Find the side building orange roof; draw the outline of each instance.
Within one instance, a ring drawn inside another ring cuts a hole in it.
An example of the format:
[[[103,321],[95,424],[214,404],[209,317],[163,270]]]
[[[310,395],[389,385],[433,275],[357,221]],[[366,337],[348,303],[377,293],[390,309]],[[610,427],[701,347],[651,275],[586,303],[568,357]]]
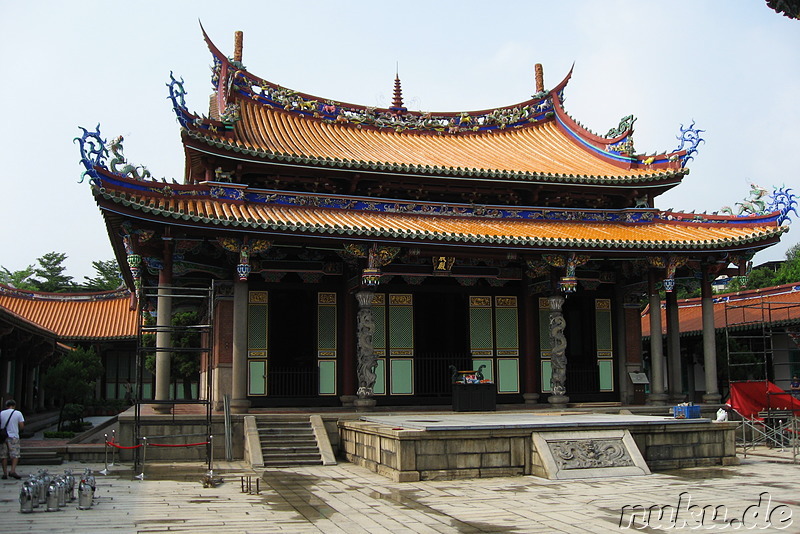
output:
[[[46,293],[21,290],[0,284],[0,317],[19,326],[33,328],[43,334],[50,334],[59,341],[66,342],[92,340],[112,340],[135,339],[137,334],[137,319],[136,310],[131,308],[130,293],[126,290],[120,290],[96,293]]]
[[[715,327],[719,329],[745,327],[758,323],[766,323],[773,326],[792,324],[800,324],[800,283],[791,283],[778,286],[742,291],[734,293],[715,295],[713,302]],[[680,330],[682,336],[702,335],[702,314],[700,297],[678,301]],[[648,306],[642,313],[642,336],[650,337],[650,325],[649,314],[651,310]],[[666,311],[662,304],[660,311],[662,316],[662,334],[666,336]]]

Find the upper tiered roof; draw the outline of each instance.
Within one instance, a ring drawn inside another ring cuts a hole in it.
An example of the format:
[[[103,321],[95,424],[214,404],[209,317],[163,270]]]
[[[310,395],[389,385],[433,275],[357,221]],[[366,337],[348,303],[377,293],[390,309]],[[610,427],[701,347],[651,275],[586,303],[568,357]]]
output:
[[[412,112],[396,106],[383,109],[344,103],[287,89],[249,73],[239,59],[229,59],[203,33],[214,59],[214,92],[210,119],[191,113],[184,106],[182,83],[174,80],[171,86],[173,105],[184,131],[184,139],[191,162],[192,181],[200,181],[200,160],[210,153],[222,154],[240,162],[288,167],[299,165],[362,173],[373,172],[484,180],[510,180],[535,184],[574,184],[649,189],[652,197],[678,183],[688,171],[684,166],[696,148],[696,142],[681,143],[681,149],[652,156],[634,154],[632,138],[632,117],[627,118],[603,137],[587,130],[569,116],[562,106],[563,93],[572,72],[552,90],[541,89],[527,101],[491,110],[434,113]],[[247,182],[239,176],[235,181]]]

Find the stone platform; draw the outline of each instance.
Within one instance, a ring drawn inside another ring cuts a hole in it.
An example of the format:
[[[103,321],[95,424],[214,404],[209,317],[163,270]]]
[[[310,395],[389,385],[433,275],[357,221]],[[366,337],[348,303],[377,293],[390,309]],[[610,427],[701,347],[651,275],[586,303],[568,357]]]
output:
[[[670,417],[567,412],[501,413],[482,413],[439,414],[368,415],[357,421],[339,421],[340,446],[347,460],[397,481],[408,481],[526,475],[535,475],[547,478],[574,478],[598,476],[597,468],[619,475],[639,474],[680,468],[736,464],[735,445],[735,422],[716,423],[708,419],[675,419]],[[629,471],[614,470],[625,466]]]

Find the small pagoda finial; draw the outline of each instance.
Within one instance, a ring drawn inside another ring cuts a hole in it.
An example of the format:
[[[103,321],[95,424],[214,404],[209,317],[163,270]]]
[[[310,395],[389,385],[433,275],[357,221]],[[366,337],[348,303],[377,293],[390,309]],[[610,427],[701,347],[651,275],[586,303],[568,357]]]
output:
[[[234,39],[234,61],[241,63],[243,54],[243,31],[236,31]]]
[[[401,83],[399,77],[399,62],[396,68],[396,75],[394,83],[394,95],[392,103],[391,110],[399,114],[404,112],[408,110],[403,106],[402,92]]]
[[[541,94],[544,90],[544,86],[543,69],[542,64],[538,63],[535,66],[535,74],[536,92]]]

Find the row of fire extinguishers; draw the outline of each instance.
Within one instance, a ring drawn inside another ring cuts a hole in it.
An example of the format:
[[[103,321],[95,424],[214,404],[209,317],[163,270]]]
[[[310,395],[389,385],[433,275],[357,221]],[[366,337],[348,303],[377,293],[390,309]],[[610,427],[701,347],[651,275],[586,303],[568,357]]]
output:
[[[42,505],[47,512],[53,512],[65,507],[67,502],[75,502],[77,485],[77,492],[78,510],[85,510],[92,507],[96,485],[95,477],[89,468],[84,470],[76,486],[76,478],[70,469],[66,469],[63,475],[50,475],[47,470],[41,470],[35,475],[31,474],[22,484],[19,497],[21,513],[31,513]]]

